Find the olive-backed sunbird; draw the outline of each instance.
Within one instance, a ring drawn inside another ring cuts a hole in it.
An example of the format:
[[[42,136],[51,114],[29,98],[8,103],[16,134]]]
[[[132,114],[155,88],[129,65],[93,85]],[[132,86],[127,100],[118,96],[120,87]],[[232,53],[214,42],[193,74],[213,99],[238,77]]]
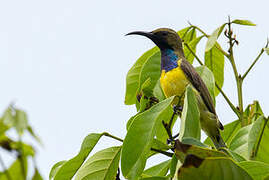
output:
[[[186,88],[190,84],[191,84],[195,92],[197,98],[197,102],[200,113],[200,121],[201,127],[205,132],[211,139],[218,150],[221,147],[226,147],[226,146],[220,134],[220,130],[224,129],[223,125],[220,122],[216,113],[212,98],[205,84],[202,79],[191,64],[185,58],[182,45],[182,41],[178,34],[174,30],[166,28],[161,28],[151,32],[137,31],[131,32],[126,35],[141,35],[146,37],[150,39],[159,47],[161,54],[161,72],[160,83],[163,91],[166,97],[174,96],[175,95],[179,96],[183,96]]]

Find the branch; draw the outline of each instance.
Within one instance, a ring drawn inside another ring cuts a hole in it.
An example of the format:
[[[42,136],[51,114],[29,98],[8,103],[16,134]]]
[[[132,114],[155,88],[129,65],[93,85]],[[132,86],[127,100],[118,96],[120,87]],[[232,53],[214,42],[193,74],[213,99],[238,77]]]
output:
[[[228,18],[228,31],[229,32],[225,31],[225,35],[229,40],[229,48],[228,52],[229,52],[228,58],[232,66],[232,67],[236,81],[238,97],[238,101],[240,117],[241,125],[244,126],[248,124],[244,121],[243,106],[243,101],[242,88],[242,84],[243,80],[241,76],[240,74],[239,76],[237,69],[234,58],[233,49],[234,44],[236,44],[238,43],[234,36],[232,38],[233,34],[231,26],[230,15]]]
[[[248,69],[244,74],[242,77],[242,80],[244,80],[244,79],[253,67],[259,59],[264,52],[264,48],[263,47],[261,51],[256,58]],[[269,43],[268,41],[265,47],[266,49],[268,47],[268,43]]]

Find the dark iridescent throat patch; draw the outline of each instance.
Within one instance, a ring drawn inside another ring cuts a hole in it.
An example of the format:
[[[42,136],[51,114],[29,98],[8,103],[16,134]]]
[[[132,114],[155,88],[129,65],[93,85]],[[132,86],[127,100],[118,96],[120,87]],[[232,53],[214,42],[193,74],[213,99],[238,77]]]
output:
[[[178,57],[172,49],[166,49],[161,51],[161,69],[166,71],[167,72],[177,67],[178,67],[178,65],[177,60],[178,62]]]

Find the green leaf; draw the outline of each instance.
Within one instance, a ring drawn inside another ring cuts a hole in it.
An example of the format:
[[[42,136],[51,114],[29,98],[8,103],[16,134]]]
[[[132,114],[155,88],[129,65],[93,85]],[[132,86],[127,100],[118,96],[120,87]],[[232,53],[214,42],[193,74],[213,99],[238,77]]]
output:
[[[156,132],[156,125],[162,123],[160,118],[162,114],[167,108],[171,108],[170,105],[174,98],[175,97],[171,97],[155,105],[148,110],[143,112],[136,116],[131,125],[124,140],[122,150],[121,165],[122,173],[126,178],[135,179],[140,176],[143,171],[153,140],[153,138]]]
[[[30,134],[39,144],[43,145],[43,144],[41,140],[37,134],[36,136],[36,134],[32,128],[32,127],[28,125],[27,130]]]
[[[216,179],[221,180],[252,180],[252,179],[248,173],[234,162],[231,159],[223,157],[213,157],[202,159],[197,157],[193,155],[189,155],[185,160],[182,166],[178,171],[178,179],[191,180],[195,179],[216,180]]]
[[[153,90],[153,93],[154,97],[155,97],[160,101],[164,100],[166,98],[164,94],[160,84],[160,80],[158,80]]]
[[[149,78],[150,80],[150,84],[147,83],[147,86],[143,88],[146,89],[146,92],[149,92],[145,95],[149,96],[153,94],[153,90],[158,80],[159,80],[161,71],[160,70],[161,57],[160,52],[157,52],[148,58],[148,59],[143,65],[141,69],[139,80],[139,83],[138,92],[140,92],[142,88],[142,86]]]
[[[266,50],[267,55],[269,55],[269,48],[264,48],[265,52]]]
[[[169,177],[168,177],[154,176],[156,177],[150,177],[142,178],[139,180],[170,180]]]
[[[207,148],[201,147],[194,145],[184,144],[182,143],[178,140],[176,140],[175,145],[175,153],[177,158],[183,163],[186,157],[186,156],[190,155],[194,155],[200,158],[215,157],[228,157],[228,155],[223,152],[215,150],[212,150]]]
[[[176,176],[175,175],[176,170],[181,166],[180,160],[179,162],[175,154],[172,156],[171,162],[170,171],[170,172],[169,176],[172,177]]]
[[[263,180],[264,177],[269,174],[269,164],[263,163],[264,162],[252,161],[243,161],[245,162],[240,162],[239,164],[244,170],[248,172],[251,177],[255,180]]]
[[[96,153],[85,162],[78,171],[75,180],[80,180],[84,179],[91,180],[110,180],[115,179],[117,172],[118,167],[119,165],[119,161],[120,157],[121,147],[111,147],[100,151]]]
[[[222,88],[224,81],[224,55],[219,51],[217,47],[221,47],[220,46],[217,42],[214,47],[210,50],[206,52],[205,53],[205,65],[212,71],[214,75],[215,81],[218,85],[221,89]],[[215,96],[217,96],[219,92],[217,88],[215,88]]]
[[[232,23],[242,25],[251,26],[255,26],[257,25],[248,20],[241,20],[237,19],[233,21],[232,22]]]
[[[252,156],[251,158],[254,160],[261,161],[267,163],[269,163],[269,155],[268,157],[269,151],[269,145],[268,141],[269,137],[269,133],[268,118],[263,118],[262,117],[256,121],[255,122],[253,126],[254,126],[259,127],[260,132],[259,130],[258,136],[253,135],[255,134],[250,134],[250,138],[255,137],[257,137],[256,141],[254,145],[254,149],[258,150],[253,154],[251,154]],[[251,133],[255,133],[255,130],[251,132]],[[260,120],[262,119],[262,122],[257,121]],[[256,126],[256,122],[258,125]]]
[[[244,158],[249,159],[248,149],[249,133],[251,131],[252,125],[247,125],[249,126],[242,127],[236,134],[231,141],[230,145],[230,149],[235,152],[239,154],[244,157]]]
[[[196,29],[194,28],[190,28],[192,29],[188,30],[186,34],[181,37],[183,38],[181,38],[184,42],[188,43],[195,39],[196,39]]]
[[[91,134],[90,134],[84,139],[82,144],[79,153],[73,158],[64,163],[57,172],[55,176],[54,180],[71,179],[72,178],[88,156],[99,140],[104,133],[101,134],[93,133]]]
[[[128,72],[126,79],[126,88],[125,99],[125,103],[126,105],[130,105],[135,104],[136,100],[136,93],[139,86],[139,84],[140,72],[143,65],[148,59],[150,57],[154,54],[160,50],[156,47],[154,47],[143,54],[136,62]]]
[[[185,144],[193,145],[202,147],[207,148],[209,147],[198,140],[194,138],[190,137],[185,137],[182,139],[182,143]]]
[[[190,39],[191,34],[193,34],[194,32],[193,30],[192,33],[189,33],[189,35],[187,35],[189,31],[193,29],[192,27],[187,27],[183,29],[182,29],[177,32],[181,39],[186,42],[187,41],[191,40]]]
[[[193,52],[195,53],[196,51],[196,47],[197,45],[204,36],[200,36],[200,37],[193,39],[191,39],[193,40],[189,42],[188,45]],[[191,52],[187,46],[184,46],[184,53],[187,60],[192,64],[194,59],[194,56]]]
[[[237,121],[234,121],[225,125],[224,127],[224,131],[220,131],[221,135],[221,136],[228,147],[230,146],[230,143],[235,134],[236,134],[241,127],[241,122],[239,120],[235,120]],[[213,147],[214,147],[214,146],[210,138],[208,137],[204,142],[204,143]]]
[[[14,125],[19,135],[22,135],[25,129],[27,129],[28,125],[28,121],[26,113],[24,111],[17,109],[16,110],[15,119],[15,123]]]
[[[231,151],[231,150],[226,148],[224,151],[228,154],[229,154],[230,157],[237,162],[247,161],[247,159],[246,159],[237,153],[233,151]]]
[[[23,175],[26,175],[27,171],[27,162],[26,158],[23,158],[15,160],[13,164],[11,165],[7,171],[7,173],[4,172],[4,173],[0,175],[0,180],[11,180],[9,179],[16,180],[24,180],[27,178]],[[7,178],[6,174],[9,174],[10,178]],[[20,163],[23,162],[23,165]]]
[[[215,106],[215,83],[214,74],[205,66],[200,66],[196,68],[197,73],[198,73],[203,80],[206,85],[208,89],[214,104]]]
[[[223,24],[223,25],[219,27],[215,30],[214,31],[209,37],[206,44],[205,51],[206,52],[207,52],[213,48],[216,43],[219,36],[223,30],[223,28],[224,28],[226,24]]]
[[[263,116],[263,112],[260,105],[258,101],[254,101],[253,103],[248,105],[244,112],[244,118],[247,118],[248,120],[248,124],[250,124],[257,120],[262,114]]]
[[[43,179],[39,172],[37,168],[35,168],[35,170],[34,174],[32,178],[32,180],[43,180]]]
[[[171,162],[171,160],[166,160],[168,161],[165,161],[161,163],[147,169],[142,173],[149,176],[165,176],[167,173],[169,169]]]
[[[49,174],[49,178],[50,180],[54,178],[58,171],[62,166],[65,162],[68,162],[66,161],[62,161],[55,163],[51,169]]]
[[[185,93],[184,104],[181,118],[181,122],[179,138],[181,140],[185,137],[192,137],[197,139],[200,140],[201,133],[200,122],[200,115],[196,99],[196,96],[194,92],[193,91],[191,86],[187,86]]]

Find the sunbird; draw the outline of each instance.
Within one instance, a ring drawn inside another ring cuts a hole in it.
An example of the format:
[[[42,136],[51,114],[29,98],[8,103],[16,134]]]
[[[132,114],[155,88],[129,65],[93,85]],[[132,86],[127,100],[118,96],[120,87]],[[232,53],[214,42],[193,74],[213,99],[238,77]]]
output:
[[[146,37],[152,40],[160,50],[161,54],[161,72],[160,81],[161,87],[166,97],[176,96],[183,97],[185,90],[188,85],[191,85],[196,95],[198,107],[200,112],[200,122],[202,130],[209,136],[217,149],[222,147],[226,147],[225,143],[222,138],[219,131],[225,129],[219,120],[214,106],[213,101],[208,89],[202,79],[196,71],[194,67],[186,60],[183,50],[182,41],[178,34],[174,30],[166,28],[160,28],[150,32],[140,31],[136,31],[126,34],[129,35],[141,35]]]

